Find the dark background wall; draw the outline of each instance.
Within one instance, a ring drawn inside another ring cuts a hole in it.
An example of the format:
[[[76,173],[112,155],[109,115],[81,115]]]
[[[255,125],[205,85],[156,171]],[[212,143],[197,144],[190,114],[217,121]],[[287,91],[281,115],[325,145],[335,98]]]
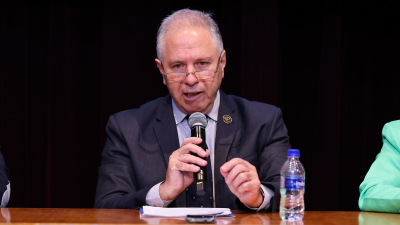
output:
[[[100,155],[106,138],[105,125],[110,115],[125,109],[135,108],[148,101],[168,94],[154,61],[156,56],[155,45],[157,29],[163,18],[174,10],[188,7],[212,12],[220,27],[227,55],[227,64],[222,89],[227,93],[279,106],[283,111],[292,146],[301,150],[301,159],[307,172],[306,187],[306,210],[358,210],[358,187],[382,145],[380,132],[386,122],[399,119],[400,79],[400,30],[399,4],[394,1],[293,1],[286,0],[252,1],[205,0],[201,1],[140,1],[108,0],[88,2],[78,1],[17,1],[0,1],[0,137],[1,151],[10,170],[11,192],[10,207],[93,207]]]

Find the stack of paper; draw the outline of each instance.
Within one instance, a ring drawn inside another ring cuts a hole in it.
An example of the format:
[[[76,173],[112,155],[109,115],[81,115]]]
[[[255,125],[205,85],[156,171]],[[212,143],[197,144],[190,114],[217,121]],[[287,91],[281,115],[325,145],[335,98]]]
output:
[[[140,215],[143,217],[185,217],[188,215],[217,215],[218,217],[222,216],[223,217],[234,217],[234,216],[229,208],[166,208],[147,206],[143,206],[140,211]]]

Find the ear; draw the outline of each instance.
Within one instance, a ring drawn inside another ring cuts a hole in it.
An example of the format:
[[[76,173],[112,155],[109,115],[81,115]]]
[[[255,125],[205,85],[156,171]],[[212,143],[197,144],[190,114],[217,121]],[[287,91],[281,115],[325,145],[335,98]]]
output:
[[[221,60],[220,64],[221,66],[221,70],[222,78],[224,78],[224,69],[226,65],[226,52],[224,49],[223,52],[221,54]]]
[[[164,77],[164,72],[162,64],[162,62],[158,59],[156,57],[155,61],[160,72],[163,78],[163,81],[164,85],[167,85],[165,75]]]

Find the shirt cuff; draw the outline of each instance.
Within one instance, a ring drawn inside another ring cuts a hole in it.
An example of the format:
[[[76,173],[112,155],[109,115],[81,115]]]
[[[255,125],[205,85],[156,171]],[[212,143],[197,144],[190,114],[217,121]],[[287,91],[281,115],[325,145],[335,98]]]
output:
[[[148,192],[146,196],[146,204],[150,206],[161,207],[166,207],[175,199],[166,201],[161,199],[159,192],[159,189],[160,185],[164,182],[160,182],[152,187]]]
[[[261,194],[262,194],[264,199],[263,200],[262,204],[257,208],[250,207],[246,205],[244,205],[250,209],[257,211],[257,212],[264,209],[268,208],[270,205],[270,201],[273,196],[274,196],[274,192],[270,189],[261,184],[261,190],[260,188]]]

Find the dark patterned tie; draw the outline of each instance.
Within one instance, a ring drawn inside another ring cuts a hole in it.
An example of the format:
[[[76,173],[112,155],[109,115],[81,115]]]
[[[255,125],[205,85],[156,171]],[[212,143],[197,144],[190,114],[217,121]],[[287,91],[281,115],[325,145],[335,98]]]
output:
[[[196,194],[196,185],[194,181],[193,183],[186,188],[186,206],[189,207],[209,207],[209,208],[213,207],[213,187],[212,170],[211,165],[210,156],[206,158],[207,162],[207,177],[206,188],[206,192],[204,195],[200,196]],[[206,145],[206,149],[208,149],[207,143]]]

